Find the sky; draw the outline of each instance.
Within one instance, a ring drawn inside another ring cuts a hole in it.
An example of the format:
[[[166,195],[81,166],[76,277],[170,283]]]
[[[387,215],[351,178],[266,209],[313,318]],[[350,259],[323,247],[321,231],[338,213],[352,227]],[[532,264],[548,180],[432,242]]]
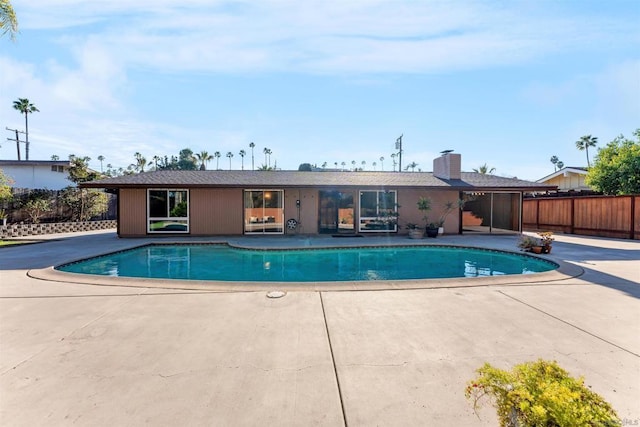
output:
[[[251,169],[251,141],[255,144],[254,167],[265,164],[264,148],[271,149],[270,165],[295,170],[303,163],[351,168],[353,162],[367,170],[391,170],[396,139],[403,135],[403,167],[415,161],[417,170],[433,171],[433,159],[448,148],[461,155],[464,172],[487,164],[497,175],[535,180],[554,172],[550,157],[555,155],[567,166],[587,166],[586,153],[577,150],[574,143],[584,135],[597,136],[600,148],[620,134],[630,137],[640,125],[640,0],[443,1],[327,0],[286,1],[144,0],[12,0],[21,30],[13,43],[7,36],[0,38],[0,125],[7,139],[15,136],[7,128],[24,130],[24,116],[12,108],[14,100],[27,97],[40,111],[29,116],[30,160],[66,159],[70,154],[90,157],[92,169],[128,167],[137,151],[150,161],[154,156],[177,155],[181,149],[222,153],[217,166],[221,169],[241,169],[240,150],[245,150],[244,169]],[[0,159],[17,159],[15,144],[0,137]],[[206,168],[216,169],[216,159]]]

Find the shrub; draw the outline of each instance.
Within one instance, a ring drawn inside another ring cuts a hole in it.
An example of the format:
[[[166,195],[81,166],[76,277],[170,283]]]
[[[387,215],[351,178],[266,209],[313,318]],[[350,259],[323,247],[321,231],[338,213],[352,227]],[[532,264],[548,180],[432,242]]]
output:
[[[479,376],[468,383],[465,392],[466,397],[473,400],[474,410],[480,407],[480,402],[485,398],[492,398],[502,427],[523,426],[555,426],[559,427],[590,426],[621,426],[621,422],[613,408],[603,398],[586,387],[582,378],[576,379],[572,377],[556,363],[540,359],[535,362],[528,362],[517,365],[510,371],[500,370],[487,363],[477,370]]]

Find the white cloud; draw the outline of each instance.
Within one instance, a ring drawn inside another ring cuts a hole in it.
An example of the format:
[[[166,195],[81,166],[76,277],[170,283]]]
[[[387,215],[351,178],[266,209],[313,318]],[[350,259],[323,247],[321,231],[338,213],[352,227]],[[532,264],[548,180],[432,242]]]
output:
[[[608,45],[615,42],[638,43],[638,37],[629,37],[633,30],[605,18],[553,15],[546,5],[523,7],[474,2],[402,2],[388,1],[364,2],[284,1],[232,3],[197,0],[176,2],[172,1],[68,0],[41,1],[22,4],[18,12],[24,11],[24,29],[73,28],[93,24],[90,30],[103,41],[102,49],[129,66],[151,67],[160,70],[177,70],[227,72],[266,70],[332,73],[421,72],[471,68],[500,64],[520,63],[543,53],[558,51],[569,45]],[[585,20],[589,22],[589,31],[584,31]]]

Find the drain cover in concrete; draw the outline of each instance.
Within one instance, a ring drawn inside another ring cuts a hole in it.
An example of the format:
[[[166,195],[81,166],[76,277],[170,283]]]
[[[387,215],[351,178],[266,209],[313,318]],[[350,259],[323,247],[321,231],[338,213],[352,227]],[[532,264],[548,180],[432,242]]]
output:
[[[286,292],[282,291],[270,291],[267,293],[267,297],[270,298],[281,298],[285,296],[286,294]]]

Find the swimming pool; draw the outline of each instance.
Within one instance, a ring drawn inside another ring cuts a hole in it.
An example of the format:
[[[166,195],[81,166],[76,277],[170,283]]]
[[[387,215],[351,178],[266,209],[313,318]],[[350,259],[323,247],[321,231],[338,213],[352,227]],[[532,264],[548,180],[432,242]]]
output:
[[[199,244],[153,244],[63,265],[55,269],[66,272],[116,277],[123,277],[240,282],[326,282],[400,280],[473,277],[527,274],[549,271],[558,268],[558,264],[530,256],[492,250],[443,246],[372,247],[275,250],[259,250],[235,248],[225,245]]]

